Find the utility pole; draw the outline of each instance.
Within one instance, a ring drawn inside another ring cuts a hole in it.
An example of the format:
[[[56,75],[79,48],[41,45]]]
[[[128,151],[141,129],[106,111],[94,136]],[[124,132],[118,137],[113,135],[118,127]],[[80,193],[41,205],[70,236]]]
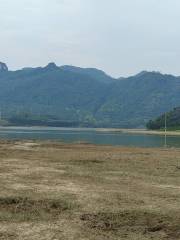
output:
[[[165,113],[165,120],[164,118],[165,122],[165,124],[164,127],[165,125],[164,130],[164,147],[167,148],[167,113]]]

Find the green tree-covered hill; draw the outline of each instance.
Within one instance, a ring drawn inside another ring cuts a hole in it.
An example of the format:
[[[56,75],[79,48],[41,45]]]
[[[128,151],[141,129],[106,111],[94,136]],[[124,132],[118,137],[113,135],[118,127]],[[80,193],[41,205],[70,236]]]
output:
[[[114,79],[98,69],[87,68],[79,68],[71,66],[67,66],[57,67],[54,63],[50,63],[46,67],[26,68],[16,71],[0,71],[0,108],[4,118],[16,119],[20,118],[24,115],[31,116],[35,119],[40,116],[44,119],[48,117],[61,122],[75,122],[79,124],[85,123],[85,125],[101,127],[138,127],[145,126],[148,121],[175,107],[180,105],[180,78],[170,75],[166,75],[156,72],[148,72],[144,71],[137,75],[127,78]]]
[[[173,110],[163,114],[157,118],[153,120],[151,120],[147,123],[147,127],[148,129],[157,130],[164,129],[165,127],[165,122],[166,120],[167,129],[174,130],[180,130],[180,107],[176,108],[173,109]]]

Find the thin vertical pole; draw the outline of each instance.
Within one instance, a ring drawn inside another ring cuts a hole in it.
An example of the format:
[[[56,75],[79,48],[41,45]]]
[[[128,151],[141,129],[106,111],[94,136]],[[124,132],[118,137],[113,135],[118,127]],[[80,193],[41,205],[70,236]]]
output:
[[[165,127],[164,131],[165,129],[164,134],[164,147],[167,148],[167,113],[165,113]]]

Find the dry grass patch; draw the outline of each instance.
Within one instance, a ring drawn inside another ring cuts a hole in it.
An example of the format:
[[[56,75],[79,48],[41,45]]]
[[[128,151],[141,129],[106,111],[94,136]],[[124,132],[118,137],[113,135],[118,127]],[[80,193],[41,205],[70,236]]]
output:
[[[6,198],[0,198],[0,221],[41,221],[57,219],[64,212],[70,211],[74,209],[75,207],[75,203],[70,201],[71,200],[59,199],[46,199],[34,200],[29,198],[17,197],[8,197]]]
[[[10,233],[6,231],[7,232],[3,231],[5,232],[0,232],[0,240],[14,240],[18,238],[16,237],[18,237],[16,233]]]
[[[176,167],[180,157],[180,149],[157,149],[141,148],[98,146],[87,144],[67,144],[51,142],[35,142],[35,145],[30,142],[5,142],[1,141],[0,147],[0,239],[39,240],[107,240],[180,240],[180,208],[179,204],[180,190],[180,172]],[[13,233],[17,233],[18,237],[12,237]]]
[[[140,210],[135,210],[125,210],[117,212],[103,212],[95,214],[83,214],[80,218],[88,228],[97,230],[101,233],[110,232],[117,234],[118,231],[124,233],[122,232],[131,233],[133,232],[137,233],[141,233],[141,235],[149,235],[156,232],[156,237],[164,235],[164,239],[180,239],[180,214],[176,217],[172,215],[164,215],[160,213]]]

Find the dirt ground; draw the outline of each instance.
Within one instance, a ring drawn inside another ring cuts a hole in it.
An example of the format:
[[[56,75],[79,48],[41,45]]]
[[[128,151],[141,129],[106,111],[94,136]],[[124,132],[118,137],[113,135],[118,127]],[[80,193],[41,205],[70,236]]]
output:
[[[162,149],[98,146],[87,144],[66,144],[53,142],[23,141],[0,141],[0,239],[25,240],[102,240],[107,239],[114,240],[118,239],[139,240],[160,240],[164,239],[171,240],[180,240],[180,149]]]

